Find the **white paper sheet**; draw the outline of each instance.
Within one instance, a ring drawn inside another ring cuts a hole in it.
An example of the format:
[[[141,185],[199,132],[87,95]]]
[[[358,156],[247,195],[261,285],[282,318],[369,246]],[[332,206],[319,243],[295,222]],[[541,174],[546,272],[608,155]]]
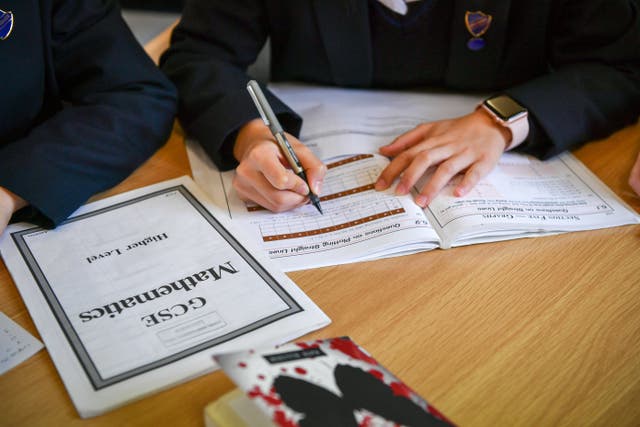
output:
[[[442,93],[427,93],[333,88],[291,84],[276,84],[268,87],[290,107],[304,118],[300,139],[321,159],[328,159],[338,156],[379,152],[378,148],[391,142],[396,137],[422,123],[442,120],[469,114],[484,97],[479,94],[475,95]]]
[[[0,376],[29,358],[43,348],[43,344],[38,340],[0,311]]]
[[[330,319],[283,274],[217,212],[190,179],[182,178],[120,195],[83,207],[69,220],[54,230],[43,230],[25,224],[10,226],[0,244],[3,256],[81,416],[91,416],[140,396],[213,369],[208,354],[229,349],[250,347],[260,342],[281,342],[325,325]]]

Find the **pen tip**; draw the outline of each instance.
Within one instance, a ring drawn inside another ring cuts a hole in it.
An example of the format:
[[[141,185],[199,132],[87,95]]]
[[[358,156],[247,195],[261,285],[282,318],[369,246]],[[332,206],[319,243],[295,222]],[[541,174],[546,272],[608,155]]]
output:
[[[318,196],[313,194],[310,194],[310,198],[312,203],[320,213],[322,215],[323,215],[323,211],[320,205],[320,201]]]

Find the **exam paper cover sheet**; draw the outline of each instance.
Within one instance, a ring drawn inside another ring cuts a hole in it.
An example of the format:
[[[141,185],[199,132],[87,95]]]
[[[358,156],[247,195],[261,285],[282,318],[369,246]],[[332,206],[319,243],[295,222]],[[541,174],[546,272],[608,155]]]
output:
[[[327,324],[330,320],[287,278],[225,222],[212,215],[201,201],[206,199],[189,179],[182,178],[88,205],[55,230],[47,230],[23,224],[10,227],[0,245],[0,250],[80,414],[91,416],[151,392],[213,369],[210,357],[213,352],[244,348],[262,342],[281,342]]]

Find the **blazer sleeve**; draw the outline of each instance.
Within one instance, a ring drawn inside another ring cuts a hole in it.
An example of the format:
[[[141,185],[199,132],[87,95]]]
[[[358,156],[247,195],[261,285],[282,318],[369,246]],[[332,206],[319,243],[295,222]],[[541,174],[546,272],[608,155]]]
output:
[[[122,19],[120,11],[113,0],[85,0],[81,2],[62,0],[50,5],[51,23],[50,34],[45,34],[45,54],[52,65],[47,85],[54,86],[50,92],[60,94],[61,107],[52,115],[43,120],[24,137],[4,146],[0,151],[0,183],[29,202],[31,206],[45,216],[43,226],[56,226],[93,194],[111,187],[127,176],[165,142],[171,130],[176,108],[175,88],[153,63],[139,45]]]
[[[240,127],[259,115],[246,89],[249,78],[247,71],[248,66],[254,63],[268,36],[267,12],[262,0],[191,0],[186,2],[181,20],[172,35],[171,45],[160,61],[161,68],[177,86],[179,94],[178,117],[188,135],[198,140],[213,161],[222,169],[230,169],[237,165],[232,153],[235,137]],[[263,86],[262,88],[274,111],[281,121],[284,129],[293,134],[298,135],[302,123],[301,118]]]
[[[640,15],[637,4],[623,0],[570,0],[556,2],[551,16],[548,43],[550,63],[549,73],[504,91],[529,108],[532,126],[528,139],[519,149],[542,158],[547,158],[566,150],[572,149],[585,142],[606,136],[616,130],[637,120],[640,115]]]

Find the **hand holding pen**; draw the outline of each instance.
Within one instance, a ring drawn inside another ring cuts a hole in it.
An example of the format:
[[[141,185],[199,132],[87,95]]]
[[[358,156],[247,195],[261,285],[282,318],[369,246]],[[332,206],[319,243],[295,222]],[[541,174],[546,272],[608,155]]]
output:
[[[258,119],[249,122],[240,129],[234,147],[234,155],[239,162],[234,179],[234,187],[242,199],[252,201],[276,212],[292,209],[301,205],[313,198],[319,208],[317,196],[327,168],[313,155],[311,151],[294,137],[283,132],[271,110],[260,107],[260,112],[266,123],[273,124],[269,128]],[[287,157],[285,153],[294,155]],[[269,116],[275,119],[270,121]]]
[[[241,129],[236,140],[235,154],[240,163],[238,167],[234,185],[241,197],[254,201],[272,210],[279,211],[291,208],[301,204],[300,195],[305,194],[321,214],[320,200],[317,195],[326,168],[306,147],[290,135],[286,135],[260,88],[255,81],[250,81],[247,88],[264,122],[262,126],[254,120]],[[270,141],[270,146],[265,146],[264,141]],[[267,129],[271,135],[267,136]],[[284,165],[289,165],[289,170]],[[295,178],[294,173],[299,179]]]

